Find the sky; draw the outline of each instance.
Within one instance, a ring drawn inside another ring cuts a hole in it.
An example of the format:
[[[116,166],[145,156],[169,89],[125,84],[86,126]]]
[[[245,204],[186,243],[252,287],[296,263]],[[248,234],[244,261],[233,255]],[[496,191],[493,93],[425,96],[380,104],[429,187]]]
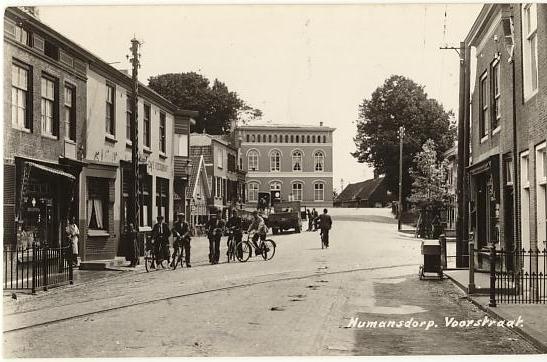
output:
[[[197,72],[212,80],[218,78],[250,105],[263,111],[263,122],[317,125],[321,122],[335,128],[333,148],[333,180],[335,189],[340,190],[343,179],[344,186],[372,177],[374,171],[365,164],[358,163],[350,154],[355,149],[354,138],[359,104],[392,74],[404,75],[424,86],[427,93],[457,115],[459,60],[454,50],[439,50],[440,45],[457,46],[465,37],[483,5],[462,4],[258,5],[250,5],[62,6],[43,6],[39,8],[42,21],[96,55],[119,69],[130,68],[126,58],[133,35],[143,42],[139,79],[145,83],[150,76],[164,73]]]

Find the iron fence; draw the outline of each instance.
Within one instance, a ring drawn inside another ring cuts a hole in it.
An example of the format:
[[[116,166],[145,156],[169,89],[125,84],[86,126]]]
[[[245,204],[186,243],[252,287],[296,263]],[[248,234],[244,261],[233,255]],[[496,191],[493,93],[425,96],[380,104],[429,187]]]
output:
[[[545,304],[547,301],[547,282],[546,278],[547,266],[547,254],[546,250],[531,250],[520,249],[507,251],[491,249],[491,260],[496,260],[491,267],[491,304],[502,303],[538,303]]]
[[[3,256],[3,284],[4,290],[30,290],[33,294],[38,287],[46,290],[51,287],[69,283],[73,283],[72,249],[71,246],[57,247],[41,246],[36,243],[26,248],[20,248],[8,245],[4,245]]]

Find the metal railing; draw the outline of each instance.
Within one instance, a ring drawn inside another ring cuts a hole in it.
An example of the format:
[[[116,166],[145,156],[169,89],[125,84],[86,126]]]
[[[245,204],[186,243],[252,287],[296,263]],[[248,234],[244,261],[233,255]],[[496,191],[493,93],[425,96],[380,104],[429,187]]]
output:
[[[71,246],[58,247],[40,246],[36,243],[31,246],[26,248],[19,248],[9,245],[4,245],[3,256],[3,286],[4,290],[30,290],[34,294],[39,287],[46,291],[50,287],[66,284],[73,284],[72,250]]]

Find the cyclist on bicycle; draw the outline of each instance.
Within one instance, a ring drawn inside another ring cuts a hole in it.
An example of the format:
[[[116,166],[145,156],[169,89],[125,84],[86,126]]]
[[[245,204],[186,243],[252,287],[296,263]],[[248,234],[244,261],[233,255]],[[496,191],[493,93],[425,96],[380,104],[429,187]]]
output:
[[[216,213],[212,215],[210,219],[205,226],[207,233],[209,241],[209,260],[211,264],[218,264],[219,260],[220,252],[220,242],[224,229],[225,224],[222,218],[220,210],[216,210]]]
[[[253,219],[247,231],[249,233],[255,231],[252,238],[252,242],[255,248],[255,255],[261,255],[261,250],[257,243],[259,237],[261,241],[265,240],[268,229],[265,223],[263,218],[257,213],[259,212],[255,210],[252,214],[253,215]]]
[[[179,248],[181,248],[181,254],[184,248],[185,262],[187,267],[191,268],[190,259],[191,256],[190,251],[191,247],[190,242],[191,241],[189,224],[184,220],[185,214],[183,213],[178,213],[177,215],[178,219],[175,223],[172,232],[174,239],[173,247],[174,247],[173,259],[171,264],[173,265],[177,262],[176,259]]]
[[[164,218],[160,214],[157,218],[157,223],[153,227],[151,234],[155,242],[155,249],[157,261],[169,260],[169,239],[168,239],[171,234],[168,224],[163,222]],[[154,265],[152,262],[152,268]]]
[[[332,220],[330,216],[327,212],[328,212],[327,208],[323,209],[323,214],[321,214],[318,218],[319,228],[320,228],[322,240],[323,240],[326,247],[328,248],[329,244],[329,232],[332,226]]]
[[[226,225],[226,226],[232,233],[233,239],[236,244],[240,242],[241,242],[242,238],[242,221],[241,217],[238,216],[238,213],[236,209],[232,209],[232,215],[229,219]]]

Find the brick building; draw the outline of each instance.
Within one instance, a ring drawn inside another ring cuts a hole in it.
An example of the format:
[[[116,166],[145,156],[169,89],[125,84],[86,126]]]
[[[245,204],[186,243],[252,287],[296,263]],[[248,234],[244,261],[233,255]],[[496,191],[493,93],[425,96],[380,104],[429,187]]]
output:
[[[4,16],[4,239],[4,245],[21,245],[21,240],[16,242],[16,226],[19,225],[32,235],[31,239],[58,246],[64,235],[65,218],[69,216],[78,217],[78,183],[86,141],[86,70],[85,55],[73,42],[41,23],[32,13],[16,8],[6,8]]]
[[[466,52],[469,56],[468,78],[470,99],[466,99],[466,108],[459,111],[466,112],[466,122],[470,128],[470,164],[468,171],[470,178],[470,230],[474,233],[476,247],[481,248],[491,243],[504,248],[522,247],[543,250],[547,236],[545,223],[546,215],[546,183],[547,162],[546,155],[547,123],[547,4],[489,4],[484,6],[465,40]]]
[[[242,168],[247,172],[246,191],[246,207],[251,208],[256,208],[258,197],[258,192],[266,192],[281,191],[281,201],[300,201],[307,207],[331,207],[333,203],[333,192],[332,135],[335,129],[324,126],[321,122],[319,126],[273,125],[255,126],[241,126],[237,130],[241,145],[240,149]]]

